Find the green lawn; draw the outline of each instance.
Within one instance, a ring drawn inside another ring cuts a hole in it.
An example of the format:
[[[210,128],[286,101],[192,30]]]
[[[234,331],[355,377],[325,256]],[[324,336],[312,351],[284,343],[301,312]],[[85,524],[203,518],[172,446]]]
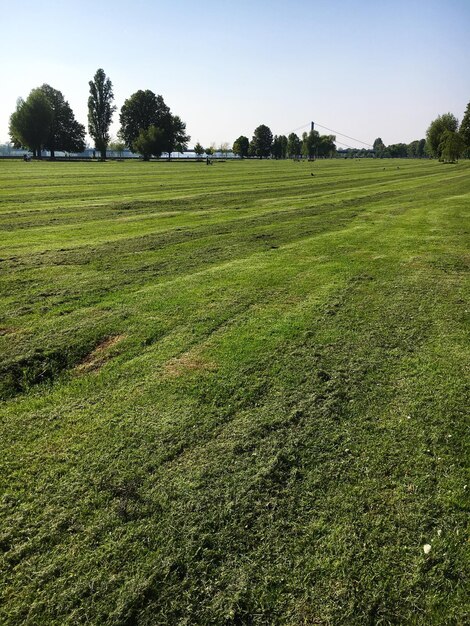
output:
[[[448,166],[434,161],[348,160],[308,163],[253,161],[218,163],[46,163],[0,162],[0,392],[4,400],[0,412],[0,624],[33,626],[276,625],[460,625],[469,624],[468,475],[470,195],[470,161]]]

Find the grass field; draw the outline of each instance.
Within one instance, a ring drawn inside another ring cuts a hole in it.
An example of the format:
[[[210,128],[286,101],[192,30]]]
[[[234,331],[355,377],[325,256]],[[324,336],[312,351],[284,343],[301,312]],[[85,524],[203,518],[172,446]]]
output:
[[[469,301],[470,161],[448,167],[433,161],[360,161],[284,162],[171,163],[46,163],[0,162],[0,370],[2,402],[0,439],[1,625],[303,625],[468,624],[468,513]]]

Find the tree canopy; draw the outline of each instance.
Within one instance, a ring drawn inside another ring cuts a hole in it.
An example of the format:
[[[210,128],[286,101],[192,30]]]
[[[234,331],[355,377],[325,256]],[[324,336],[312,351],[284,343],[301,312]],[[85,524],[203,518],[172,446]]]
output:
[[[53,158],[55,150],[62,150],[68,152],[82,152],[85,147],[85,126],[77,122],[69,104],[64,98],[63,94],[59,91],[44,83],[39,89],[40,89],[47,99],[51,107],[52,113],[52,117],[48,136],[45,142],[44,147],[50,151]]]
[[[379,137],[374,140],[373,147],[376,156],[378,157],[382,157],[385,150],[385,146],[383,140]]]
[[[273,138],[272,132],[268,126],[264,125],[260,125],[255,129],[251,143],[251,147],[250,145],[252,155],[260,158],[267,157],[270,155]]]
[[[433,121],[431,123],[427,130],[426,139],[427,149],[431,155],[437,158],[441,158],[442,150],[442,145],[443,135],[445,131],[457,132],[458,128],[458,119],[451,113],[446,113],[439,116]]]
[[[456,162],[462,154],[465,148],[465,143],[459,133],[445,129],[441,136],[441,142],[439,147],[441,159],[447,162]]]
[[[308,133],[304,132],[302,136],[302,156],[309,158],[314,158],[320,141],[320,136],[317,130],[312,130]]]
[[[286,136],[282,135],[278,136],[274,136],[272,145],[271,149],[271,153],[273,157],[277,159],[281,159],[286,158],[287,154],[287,148],[288,140]]]
[[[172,151],[177,150],[184,151],[190,138],[186,133],[186,126],[179,117],[171,114],[170,108],[166,105],[162,96],[154,94],[151,90],[139,90],[133,94],[125,101],[120,114],[121,127],[119,134],[131,149],[142,154],[147,159],[147,153],[140,152],[144,145],[147,151],[151,144],[155,150],[150,153],[158,157],[166,151],[170,156]],[[155,139],[149,143],[150,137]],[[159,129],[157,134],[155,129]]]
[[[25,146],[32,150],[34,156],[41,157],[41,151],[44,147],[48,139],[54,114],[52,108],[48,99],[40,88],[32,89],[26,101],[20,98],[17,102],[17,108],[10,118],[9,132],[13,143],[16,147]]]
[[[204,153],[204,147],[199,143],[201,142],[197,142],[194,147],[194,153],[199,157],[203,155]]]
[[[152,155],[160,157],[166,148],[164,131],[160,128],[154,125],[152,125],[147,128],[141,130],[138,137],[133,141],[133,149],[142,155],[144,160],[148,161]]]
[[[287,148],[287,155],[291,158],[299,157],[301,154],[302,143],[298,135],[294,133],[290,133],[288,137]]]
[[[100,68],[97,71],[92,81],[89,82],[90,94],[88,101],[88,126],[90,136],[94,139],[96,148],[101,152],[101,159],[106,159],[106,149],[110,139],[109,130],[113,114],[116,108],[112,103],[114,99],[113,90],[111,80],[105,74],[104,70]]]
[[[44,83],[42,86],[31,91],[26,101],[18,100],[17,108],[10,119],[10,134],[15,145],[20,146],[26,146],[32,150],[35,155],[40,156],[42,149],[50,150],[52,158],[56,150],[61,150],[69,152],[82,152],[85,147],[85,127],[76,121],[72,110],[61,92]]]
[[[466,108],[460,127],[459,132],[464,142],[467,156],[470,156],[470,101]]]
[[[232,149],[234,154],[243,158],[247,157],[249,153],[249,139],[245,136],[242,135],[236,139],[233,145]]]

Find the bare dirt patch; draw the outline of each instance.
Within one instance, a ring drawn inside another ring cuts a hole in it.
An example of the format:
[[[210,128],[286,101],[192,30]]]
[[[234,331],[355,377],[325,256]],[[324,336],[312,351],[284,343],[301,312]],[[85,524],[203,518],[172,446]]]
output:
[[[11,327],[0,327],[0,336],[10,335],[15,334],[16,334],[20,331],[18,329]]]
[[[82,362],[75,368],[76,372],[81,374],[100,369],[111,357],[110,350],[125,338],[125,335],[117,335],[108,337],[101,341],[90,354],[88,354]]]
[[[171,360],[166,364],[164,370],[167,377],[177,377],[190,372],[195,372],[212,371],[216,369],[215,363],[209,361],[196,352],[189,351],[178,357]]]

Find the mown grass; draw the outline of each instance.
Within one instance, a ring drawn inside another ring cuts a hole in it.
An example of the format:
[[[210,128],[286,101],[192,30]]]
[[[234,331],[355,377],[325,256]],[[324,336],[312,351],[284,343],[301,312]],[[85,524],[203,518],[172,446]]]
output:
[[[470,162],[448,168],[431,161],[327,161],[314,163],[248,162],[205,164],[171,163],[0,163],[1,299],[0,320],[1,418],[2,624],[60,625],[249,624],[263,625],[464,624],[468,622],[468,446],[469,366],[468,301]]]

